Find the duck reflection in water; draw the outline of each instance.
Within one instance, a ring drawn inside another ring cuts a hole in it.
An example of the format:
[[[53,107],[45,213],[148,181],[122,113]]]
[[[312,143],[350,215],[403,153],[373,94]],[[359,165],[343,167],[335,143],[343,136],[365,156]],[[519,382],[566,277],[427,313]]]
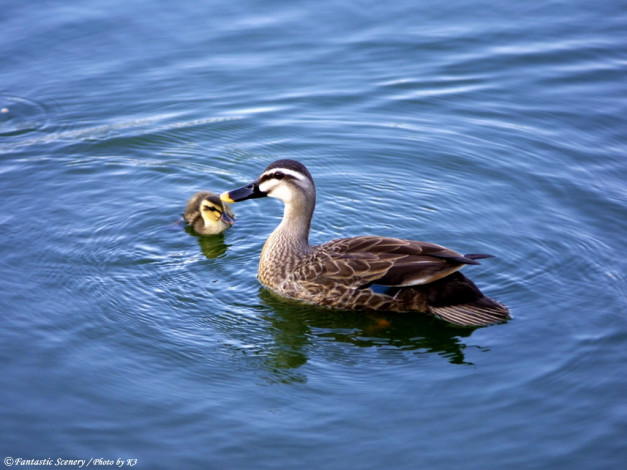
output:
[[[223,234],[220,234],[209,237],[198,236],[188,227],[186,227],[186,231],[191,235],[196,236],[201,252],[209,259],[219,258],[225,255],[229,246],[225,242],[225,238]]]
[[[286,301],[261,286],[259,296],[268,313],[264,317],[270,324],[274,342],[265,345],[259,354],[265,356],[266,365],[280,381],[306,381],[305,377],[296,370],[307,363],[310,358],[308,353],[317,342],[331,343],[362,348],[381,348],[382,355],[377,355],[377,364],[386,361],[393,363],[400,359],[399,352],[421,355],[437,355],[456,365],[474,365],[466,360],[464,352],[468,348],[463,339],[471,336],[475,329],[451,327],[444,327],[439,320],[426,316],[418,318],[401,314],[374,312],[369,313],[331,310],[318,306]],[[327,345],[323,348],[315,348],[316,354],[325,355],[332,362],[342,361],[342,354],[338,355],[338,349]],[[356,355],[347,353],[346,360],[352,363]],[[485,350],[475,345],[473,349]],[[347,352],[343,346],[340,352]]]

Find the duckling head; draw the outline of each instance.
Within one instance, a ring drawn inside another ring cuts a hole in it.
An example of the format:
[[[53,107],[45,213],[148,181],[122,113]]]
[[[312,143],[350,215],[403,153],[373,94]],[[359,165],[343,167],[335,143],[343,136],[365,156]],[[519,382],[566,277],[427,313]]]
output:
[[[217,234],[231,227],[234,222],[234,214],[228,205],[224,202],[220,200],[219,196],[213,193],[205,192],[201,192],[193,196],[188,202],[184,218],[193,229],[200,234],[207,235]]]

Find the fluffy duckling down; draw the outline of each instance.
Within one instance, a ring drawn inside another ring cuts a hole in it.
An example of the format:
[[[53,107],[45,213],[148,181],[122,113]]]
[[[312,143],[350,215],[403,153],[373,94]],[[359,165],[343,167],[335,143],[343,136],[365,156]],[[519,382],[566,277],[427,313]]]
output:
[[[235,215],[228,204],[220,200],[219,196],[210,192],[199,192],[188,201],[183,218],[196,233],[203,235],[213,235],[218,234],[230,228],[234,224]]]

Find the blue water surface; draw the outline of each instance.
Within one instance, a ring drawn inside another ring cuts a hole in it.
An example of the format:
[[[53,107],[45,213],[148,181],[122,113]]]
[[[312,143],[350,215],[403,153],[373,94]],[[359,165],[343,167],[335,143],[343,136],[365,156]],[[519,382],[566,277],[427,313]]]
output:
[[[627,461],[627,294],[625,290],[627,214],[627,9],[624,1],[396,1],[147,1],[149,0],[3,2],[0,17],[0,322],[0,456],[5,467],[32,459],[138,459],[135,468],[262,469],[433,469],[483,468],[618,469]],[[376,234],[429,241],[463,252],[488,252],[497,256],[464,270],[488,295],[510,306],[514,319],[503,325],[462,330],[420,315],[336,313],[282,301],[264,291],[255,278],[259,251],[283,213],[277,200],[255,200],[235,205],[237,223],[222,236],[199,239],[178,223],[187,199],[200,189],[219,192],[246,184],[278,157],[305,162],[316,180],[318,199],[310,241],[318,243],[337,237]]]

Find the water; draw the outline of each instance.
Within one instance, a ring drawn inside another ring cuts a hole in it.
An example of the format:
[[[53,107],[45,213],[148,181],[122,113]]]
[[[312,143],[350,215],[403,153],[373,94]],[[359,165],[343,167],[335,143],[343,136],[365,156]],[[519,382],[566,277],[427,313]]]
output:
[[[3,2],[0,50],[0,259],[1,457],[29,459],[137,459],[137,468],[358,468],[572,468],[585,469],[618,468],[627,458],[625,253],[627,225],[626,117],[627,15],[624,2],[533,1],[516,4],[474,1],[442,2],[199,2],[184,0],[169,5],[141,0],[133,2]],[[236,204],[237,224],[221,238],[197,239],[176,223],[188,198],[200,188],[220,192],[250,181],[272,160],[289,157],[304,162],[315,177],[319,193],[311,240],[318,243],[340,236],[378,234],[430,241],[464,252],[489,252],[497,256],[465,271],[489,295],[509,305],[515,318],[506,324],[474,330],[460,330],[421,316],[338,314],[279,301],[260,288],[255,278],[259,249],[282,215],[280,203],[270,199]]]

